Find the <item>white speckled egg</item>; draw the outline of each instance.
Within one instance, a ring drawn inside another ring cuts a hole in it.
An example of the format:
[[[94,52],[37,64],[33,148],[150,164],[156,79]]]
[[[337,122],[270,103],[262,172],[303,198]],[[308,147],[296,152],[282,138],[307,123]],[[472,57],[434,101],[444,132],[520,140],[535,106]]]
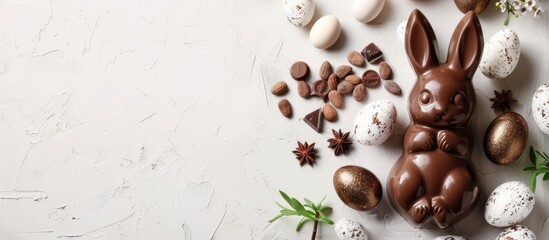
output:
[[[313,0],[283,0],[283,6],[287,19],[294,25],[298,27],[302,27],[306,25],[310,22],[313,17],[315,9],[315,4]]]
[[[534,207],[535,203],[534,194],[526,184],[516,181],[511,181],[502,184],[495,189],[490,195],[486,203],[485,210],[485,220],[491,225],[497,227],[507,227],[518,223],[525,219],[530,213]]]
[[[336,234],[339,240],[367,240],[368,238],[367,234],[361,224],[356,221],[349,219],[343,218],[338,221],[334,226]]]
[[[549,136],[549,85],[543,83],[537,90],[534,94],[531,107],[533,117],[540,130]]]
[[[507,228],[501,233],[497,236],[496,240],[536,240],[536,237],[534,233],[528,228],[524,226],[520,225],[516,225]]]
[[[407,23],[407,21],[403,21],[397,26],[396,33],[397,37],[400,41],[403,45],[404,43],[405,35],[405,31]]]
[[[352,9],[352,11],[354,18],[361,22],[365,23],[369,22],[373,20],[379,15],[383,8],[385,3],[385,0],[353,0]]]
[[[372,102],[362,108],[355,118],[353,129],[353,137],[360,143],[366,145],[378,145],[386,141],[392,133],[394,128],[397,116],[395,105],[391,102],[387,100],[379,100]]]
[[[341,32],[341,27],[338,18],[332,15],[328,15],[318,19],[311,29],[310,34],[310,41],[313,46],[320,49],[324,49],[328,48],[334,44],[338,39]]]
[[[460,236],[454,235],[446,235],[444,236],[440,236],[436,238],[432,239],[435,240],[466,240],[468,239]]]
[[[517,34],[513,30],[505,29],[494,34],[486,44],[484,50],[479,66],[482,73],[487,77],[493,79],[501,79],[510,75],[515,68],[519,60],[521,50],[520,47],[520,42]]]

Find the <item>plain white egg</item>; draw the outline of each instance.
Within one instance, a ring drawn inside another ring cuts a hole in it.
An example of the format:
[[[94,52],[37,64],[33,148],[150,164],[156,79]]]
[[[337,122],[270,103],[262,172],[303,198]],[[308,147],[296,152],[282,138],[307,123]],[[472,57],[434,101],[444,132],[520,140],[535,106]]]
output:
[[[373,20],[379,15],[383,8],[385,3],[385,0],[353,0],[352,9],[352,11],[354,18],[361,22],[365,23],[369,22]]]
[[[310,34],[310,41],[313,46],[320,49],[324,49],[328,48],[334,44],[338,39],[340,35],[341,31],[341,27],[338,18],[332,15],[328,15],[318,19],[311,29]]]

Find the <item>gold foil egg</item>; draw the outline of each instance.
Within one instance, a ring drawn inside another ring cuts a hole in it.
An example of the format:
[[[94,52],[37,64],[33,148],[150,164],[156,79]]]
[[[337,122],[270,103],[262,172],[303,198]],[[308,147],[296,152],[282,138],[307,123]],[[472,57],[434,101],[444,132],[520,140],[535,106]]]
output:
[[[495,118],[490,124],[485,132],[483,144],[484,151],[489,160],[498,165],[509,165],[519,158],[523,151],[525,150],[528,136],[528,125],[524,118],[519,114],[512,112],[505,112]]]
[[[354,209],[360,211],[366,211],[375,207],[381,199],[382,195],[382,187],[377,177],[371,172],[363,167],[348,165],[340,168],[334,173],[333,182],[335,190],[342,202]]]

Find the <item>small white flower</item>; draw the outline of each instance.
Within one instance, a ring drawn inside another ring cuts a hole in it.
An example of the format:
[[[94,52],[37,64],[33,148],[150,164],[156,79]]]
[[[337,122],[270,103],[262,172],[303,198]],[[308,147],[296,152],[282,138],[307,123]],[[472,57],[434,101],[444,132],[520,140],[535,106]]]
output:
[[[519,10],[521,7],[521,1],[517,0],[513,0],[511,3],[511,5],[514,9],[515,10]]]
[[[536,18],[540,16],[544,11],[544,9],[540,7],[535,11],[534,16],[534,18]]]
[[[535,10],[536,9],[532,9],[536,6],[536,1],[534,0],[527,0],[524,5],[525,5],[525,6],[528,10],[529,11]]]
[[[506,0],[500,0],[500,2],[499,7],[502,13],[505,13],[507,10],[507,4]]]
[[[520,13],[520,15],[525,15],[528,11],[526,7],[521,7],[519,11]]]

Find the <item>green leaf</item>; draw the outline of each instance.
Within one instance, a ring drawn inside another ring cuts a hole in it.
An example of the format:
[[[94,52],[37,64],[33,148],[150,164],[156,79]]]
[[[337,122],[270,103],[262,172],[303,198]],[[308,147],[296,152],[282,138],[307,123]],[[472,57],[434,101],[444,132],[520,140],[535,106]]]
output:
[[[297,215],[299,214],[295,211],[287,209],[282,209],[284,210],[280,210],[280,213],[286,216]]]
[[[545,181],[549,180],[549,173],[545,173],[543,177],[543,181]]]
[[[281,195],[291,207],[295,209],[295,207],[292,202],[291,198],[285,193],[284,192],[279,190],[279,191]]]
[[[329,219],[324,217],[320,217],[318,220],[329,224],[332,225],[335,223],[333,221]]]
[[[293,208],[298,212],[305,211],[304,207],[303,206],[297,199],[293,198],[291,199]]]
[[[534,146],[531,146],[529,152],[530,159],[531,163],[535,166],[537,166],[536,163],[536,158],[535,151],[533,147]]]
[[[530,166],[531,167],[527,167],[522,170],[524,171],[532,171],[536,170],[536,167]]]
[[[327,197],[326,194],[316,206],[317,209],[320,209],[322,205],[322,204],[326,198]]]
[[[315,204],[311,201],[309,199],[305,198],[304,201],[307,203],[303,205],[313,210],[317,210],[314,208],[316,208]]]
[[[279,214],[277,215],[272,219],[268,221],[271,222],[271,223],[275,221],[284,216],[286,215],[283,214]]]
[[[303,217],[300,221],[296,227],[296,231],[298,231],[299,232],[303,226],[307,221],[310,221],[310,219]]]
[[[539,166],[541,163],[538,157],[536,157],[535,160],[535,166],[538,167],[539,167]],[[535,151],[537,156],[538,153],[539,155],[539,152],[537,151]]]
[[[530,177],[530,187],[533,193],[534,191],[535,193],[536,187],[536,179],[537,175],[532,173]]]

